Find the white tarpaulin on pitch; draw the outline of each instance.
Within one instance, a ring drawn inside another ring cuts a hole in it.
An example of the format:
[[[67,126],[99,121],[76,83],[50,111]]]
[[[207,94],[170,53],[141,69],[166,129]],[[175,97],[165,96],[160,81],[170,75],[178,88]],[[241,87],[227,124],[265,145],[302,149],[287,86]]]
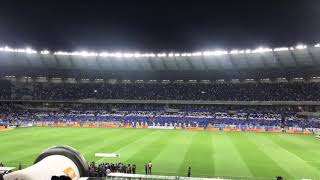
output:
[[[112,154],[108,153],[95,153],[95,156],[98,157],[103,157],[112,158],[116,158],[120,157],[120,154],[118,154],[110,153]]]

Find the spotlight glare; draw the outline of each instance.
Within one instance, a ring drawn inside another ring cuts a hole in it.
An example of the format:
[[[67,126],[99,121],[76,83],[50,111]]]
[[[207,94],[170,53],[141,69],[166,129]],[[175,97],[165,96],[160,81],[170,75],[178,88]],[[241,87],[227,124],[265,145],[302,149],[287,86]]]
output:
[[[230,54],[239,54],[239,50],[232,50],[231,49]]]
[[[276,51],[288,51],[290,49],[287,47],[282,47],[278,48],[276,48],[272,51],[278,52]]]
[[[160,53],[156,55],[159,57],[166,57],[168,55],[165,53]]]
[[[296,46],[296,49],[302,50],[300,49],[306,49],[308,47],[305,45],[300,44]]]
[[[260,47],[252,51],[252,53],[260,53],[271,52],[272,50],[273,49]]]
[[[42,50],[40,53],[44,55],[50,54],[51,53],[47,50]]]
[[[202,52],[195,52],[191,54],[193,55],[191,56],[202,56]]]

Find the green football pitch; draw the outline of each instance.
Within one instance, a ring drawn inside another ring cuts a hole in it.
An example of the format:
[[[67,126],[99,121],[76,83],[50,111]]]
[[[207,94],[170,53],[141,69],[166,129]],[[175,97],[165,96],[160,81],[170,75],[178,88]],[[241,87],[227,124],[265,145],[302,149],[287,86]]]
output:
[[[66,145],[74,147],[82,153],[88,161],[95,161],[99,163],[108,162],[123,162],[137,165],[138,173],[144,173],[144,163],[152,160],[153,166],[153,173],[160,175],[174,175],[185,176],[190,165],[192,169],[192,176],[201,177],[246,177],[256,179],[259,177],[270,178],[280,175],[288,179],[320,179],[320,141],[312,135],[307,135],[272,133],[219,132],[170,130],[132,129],[115,129],[73,128],[65,128],[35,127],[33,128],[22,128],[4,132],[0,132],[0,161],[9,166],[16,166],[21,162],[24,166],[30,165],[41,152],[47,148],[57,145]],[[94,153],[119,153],[121,157],[116,159],[95,157]]]

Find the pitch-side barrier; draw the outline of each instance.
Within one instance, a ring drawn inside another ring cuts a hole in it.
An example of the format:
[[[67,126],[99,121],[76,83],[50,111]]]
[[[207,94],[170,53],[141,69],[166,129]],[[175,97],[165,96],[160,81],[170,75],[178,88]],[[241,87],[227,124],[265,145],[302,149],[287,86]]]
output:
[[[313,132],[312,131],[307,129],[303,130],[287,129],[289,130],[273,129],[268,129],[270,130],[262,129],[256,129],[254,128],[250,129],[230,128],[214,128],[194,127],[183,127],[185,128],[180,127],[160,126],[136,126],[124,125],[124,126],[105,124],[96,124],[92,123],[86,124],[82,124],[76,123],[72,124],[60,123],[53,124],[45,123],[37,123],[32,126],[45,127],[74,127],[95,128],[116,128],[137,129],[143,129],[147,128],[152,129],[183,130],[210,131],[215,131],[236,132],[246,132],[267,133],[280,133],[301,134],[313,134]]]

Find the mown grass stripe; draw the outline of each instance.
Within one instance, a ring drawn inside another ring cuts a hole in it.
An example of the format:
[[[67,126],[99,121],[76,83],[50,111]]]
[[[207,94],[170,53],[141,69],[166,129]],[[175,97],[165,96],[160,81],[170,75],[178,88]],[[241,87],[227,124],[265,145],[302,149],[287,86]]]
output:
[[[170,140],[175,138],[178,134],[180,132],[176,131],[160,131],[163,132],[158,138],[158,139],[149,144],[142,149],[131,156],[126,162],[131,163],[138,164],[137,168],[137,172],[140,173],[144,174],[145,173],[144,164],[148,162],[149,161],[153,161],[155,157],[157,157],[165,148]]]
[[[315,179],[319,179],[320,177],[320,172],[316,169],[308,164],[302,159],[287,150],[287,149],[283,148],[266,136],[261,134],[258,134],[254,136],[247,136],[250,140],[256,144],[261,151],[262,151],[277,163],[279,167],[280,167],[294,178]]]
[[[289,174],[280,167],[276,161],[270,157],[261,149],[260,149],[258,145],[248,139],[250,138],[248,137],[257,135],[258,134],[250,133],[228,133],[229,136],[232,141],[232,142],[236,148],[252,174],[255,177],[266,177],[270,178],[275,177],[280,175],[286,178],[291,178],[291,175]]]
[[[178,131],[178,135],[174,138],[170,138],[170,141],[167,143],[165,148],[153,159],[154,169],[154,173],[157,174],[173,175],[176,174],[182,175],[182,173],[178,171],[184,159],[187,152],[190,147],[193,137],[195,134],[195,132],[182,131]]]
[[[230,177],[234,176],[249,177],[253,177],[253,176],[249,168],[248,168],[246,163],[240,154],[238,150],[232,142],[231,138],[226,134],[228,133],[220,132],[218,133],[213,133],[212,136],[212,140],[214,148],[214,156],[213,156],[215,164],[215,171],[214,175],[220,177]]]
[[[210,177],[214,176],[214,164],[212,156],[213,156],[213,148],[211,138],[211,134],[207,132],[203,131],[201,132],[194,132],[194,135],[193,135],[191,144],[185,155],[185,157],[180,166],[179,171],[182,175],[187,176],[187,173],[190,165],[191,169],[192,176],[197,177],[197,176],[206,177]]]

